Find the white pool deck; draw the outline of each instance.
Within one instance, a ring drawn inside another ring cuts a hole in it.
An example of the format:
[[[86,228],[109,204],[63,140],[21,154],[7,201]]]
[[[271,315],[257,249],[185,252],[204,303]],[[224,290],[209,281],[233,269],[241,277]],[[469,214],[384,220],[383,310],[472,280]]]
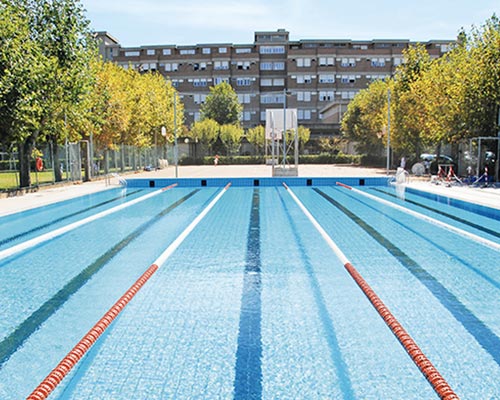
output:
[[[99,191],[109,188],[103,179],[90,182],[43,187],[38,191],[10,197],[0,197],[0,216],[6,215]],[[410,178],[409,186],[418,189],[494,208],[500,209],[500,188],[479,188],[439,185],[430,183],[430,179],[420,178]],[[179,166],[177,172],[178,178],[211,178],[222,177],[226,178],[251,177],[272,177],[272,170],[270,166],[260,165],[245,165],[229,166],[219,165],[215,166]],[[387,177],[386,169],[368,168],[340,165],[300,165],[298,169],[298,177]],[[144,172],[124,175],[125,179],[142,178],[152,179],[159,178],[174,178],[176,174],[174,165],[165,169],[156,171]],[[116,177],[112,183],[118,184]]]

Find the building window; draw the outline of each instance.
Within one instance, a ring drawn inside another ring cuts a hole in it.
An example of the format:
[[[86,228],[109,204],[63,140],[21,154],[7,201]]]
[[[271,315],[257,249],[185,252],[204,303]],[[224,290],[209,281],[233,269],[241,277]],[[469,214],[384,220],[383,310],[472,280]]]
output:
[[[229,62],[227,61],[215,61],[214,64],[214,69],[217,70],[225,70],[229,69]]]
[[[297,58],[296,63],[297,63],[297,67],[311,67],[311,58]]]
[[[263,104],[277,104],[275,103],[283,104],[284,102],[284,95],[282,94],[265,94],[261,95],[260,103]]]
[[[250,68],[250,62],[248,61],[241,61],[237,62],[237,69],[240,70],[249,70]]]
[[[297,84],[308,84],[312,83],[312,80],[311,75],[298,75],[297,78]]]
[[[236,81],[237,86],[250,86],[252,83],[252,79],[250,78],[237,78]]]
[[[227,77],[214,77],[214,85],[217,85],[224,82],[227,83],[229,83],[229,78]]]
[[[174,72],[178,71],[178,64],[176,63],[166,63],[165,66],[165,71],[170,72],[170,71],[174,71]]]
[[[237,54],[250,53],[251,53],[251,48],[238,48],[235,50]]]
[[[319,65],[322,66],[333,66],[334,64],[334,57],[320,57],[319,60]]]
[[[272,86],[272,79],[270,79],[264,78],[266,79],[261,79],[260,84],[260,86]]]
[[[354,91],[342,91],[341,94],[342,99],[353,99],[355,96],[356,92]]]
[[[285,84],[285,82],[283,78],[276,78],[274,79],[273,80],[273,86],[284,86]]]
[[[199,63],[193,63],[193,69],[194,71],[201,70],[206,70],[207,65],[206,62],[203,62]]]
[[[261,111],[260,115],[260,119],[261,121],[265,121],[266,119],[266,111]]]
[[[271,62],[261,62],[260,65],[260,69],[263,70],[272,70],[273,68],[273,63]]]
[[[195,104],[200,104],[204,103],[206,99],[206,95],[204,94],[195,94],[194,93],[193,98]]]
[[[202,54],[211,54],[211,48],[202,48]]]
[[[319,83],[333,83],[335,82],[335,78],[334,75],[328,74],[320,74],[319,77]]]
[[[284,54],[285,52],[285,47],[283,46],[261,46],[259,49],[260,54]]]
[[[227,48],[225,47],[220,47],[218,50],[218,51],[220,54],[224,54],[227,53]]]
[[[126,51],[125,53],[125,57],[133,57],[140,56],[140,51]]]
[[[242,120],[245,121],[250,121],[251,119],[251,112],[247,111],[246,111],[242,113]]]
[[[165,63],[165,71],[169,72],[173,71],[174,72],[178,71],[178,63]]]
[[[322,101],[333,101],[334,97],[334,91],[320,91],[319,94],[319,100]]]
[[[184,49],[180,50],[180,55],[194,55],[195,53],[195,49]]]
[[[341,62],[341,66],[344,67],[354,67],[356,66],[356,62],[355,58],[342,58]]]
[[[311,100],[311,92],[306,91],[304,92],[297,92],[297,101],[310,102]]]
[[[372,58],[371,61],[371,66],[374,67],[384,67],[385,65],[385,58]]]
[[[300,120],[310,120],[311,118],[311,111],[309,110],[298,109],[297,112],[297,118]]]
[[[147,55],[152,56],[150,55],[155,55],[155,50],[153,49],[147,49]]]
[[[284,70],[285,68],[285,63],[283,62],[274,62],[273,65],[273,70]]]
[[[163,52],[162,50],[163,55],[171,55],[171,49],[163,49]]]
[[[199,112],[195,112],[194,115],[194,121],[196,122],[200,121],[201,117],[201,113]]]
[[[207,86],[207,80],[205,79],[194,79],[193,82],[193,86],[198,87],[202,87]]]
[[[237,94],[239,103],[244,104],[249,104],[251,100],[250,95],[251,94]]]

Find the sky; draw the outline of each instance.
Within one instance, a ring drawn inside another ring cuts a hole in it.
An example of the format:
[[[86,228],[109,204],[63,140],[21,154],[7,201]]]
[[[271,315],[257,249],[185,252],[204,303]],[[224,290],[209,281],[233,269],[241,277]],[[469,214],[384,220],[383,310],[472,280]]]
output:
[[[118,40],[123,47],[151,45],[188,45],[214,43],[251,44],[254,40],[254,31],[274,31],[282,28],[290,32],[290,40],[317,39],[344,39],[361,40],[384,39],[407,39],[413,41],[454,40],[462,27],[468,33],[473,26],[479,27],[494,14],[500,17],[500,0],[341,0],[144,0],[81,0],[94,31],[106,31]]]

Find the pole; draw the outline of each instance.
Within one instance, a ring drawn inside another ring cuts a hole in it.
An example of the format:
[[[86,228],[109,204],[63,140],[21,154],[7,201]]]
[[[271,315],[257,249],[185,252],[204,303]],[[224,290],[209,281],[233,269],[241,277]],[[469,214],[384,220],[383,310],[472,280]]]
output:
[[[175,176],[177,179],[178,175],[178,154],[177,133],[177,129],[176,108],[176,93],[174,93],[174,152],[175,172]]]
[[[480,175],[481,157],[481,136],[478,140],[478,148],[477,165],[477,177],[479,180]]]
[[[282,164],[283,162],[283,168],[285,168],[286,162],[286,89],[284,89],[283,92],[283,97],[284,95],[283,102],[283,115],[284,113],[283,122],[283,159]]]
[[[387,161],[386,167],[387,171],[387,175],[389,175],[390,163],[390,107],[391,93],[389,88],[388,90],[387,98],[388,106],[388,116],[387,135],[387,155],[386,153]]]
[[[296,122],[294,129],[294,135],[295,145],[294,154],[295,168],[298,168],[299,147],[298,136],[298,127]],[[297,122],[296,115],[295,113],[292,119],[293,121]]]
[[[496,161],[495,166],[495,181],[498,182],[500,181],[500,159],[499,161],[500,155],[500,107],[499,105],[498,110],[497,129],[498,129],[497,136],[497,148],[495,160]]]

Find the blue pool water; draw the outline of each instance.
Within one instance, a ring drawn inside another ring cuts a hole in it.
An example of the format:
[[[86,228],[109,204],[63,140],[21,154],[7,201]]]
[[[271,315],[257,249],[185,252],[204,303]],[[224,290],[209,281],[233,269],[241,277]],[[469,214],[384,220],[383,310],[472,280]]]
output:
[[[251,181],[247,186],[232,185],[159,270],[155,273],[50,398],[59,399],[233,399],[437,399],[435,392],[321,236],[284,188]],[[500,258],[497,250],[341,187],[314,181],[291,189],[412,336],[461,399],[500,399]],[[222,190],[223,182],[208,181],[205,185],[181,185],[82,226],[39,245],[0,260],[0,399],[24,399],[135,281]],[[115,189],[0,219],[0,252],[60,227],[157,191],[165,182],[122,189]],[[500,214],[476,213],[473,207],[465,209],[407,192],[405,202],[397,198],[390,187],[366,185],[358,189],[500,244]]]

